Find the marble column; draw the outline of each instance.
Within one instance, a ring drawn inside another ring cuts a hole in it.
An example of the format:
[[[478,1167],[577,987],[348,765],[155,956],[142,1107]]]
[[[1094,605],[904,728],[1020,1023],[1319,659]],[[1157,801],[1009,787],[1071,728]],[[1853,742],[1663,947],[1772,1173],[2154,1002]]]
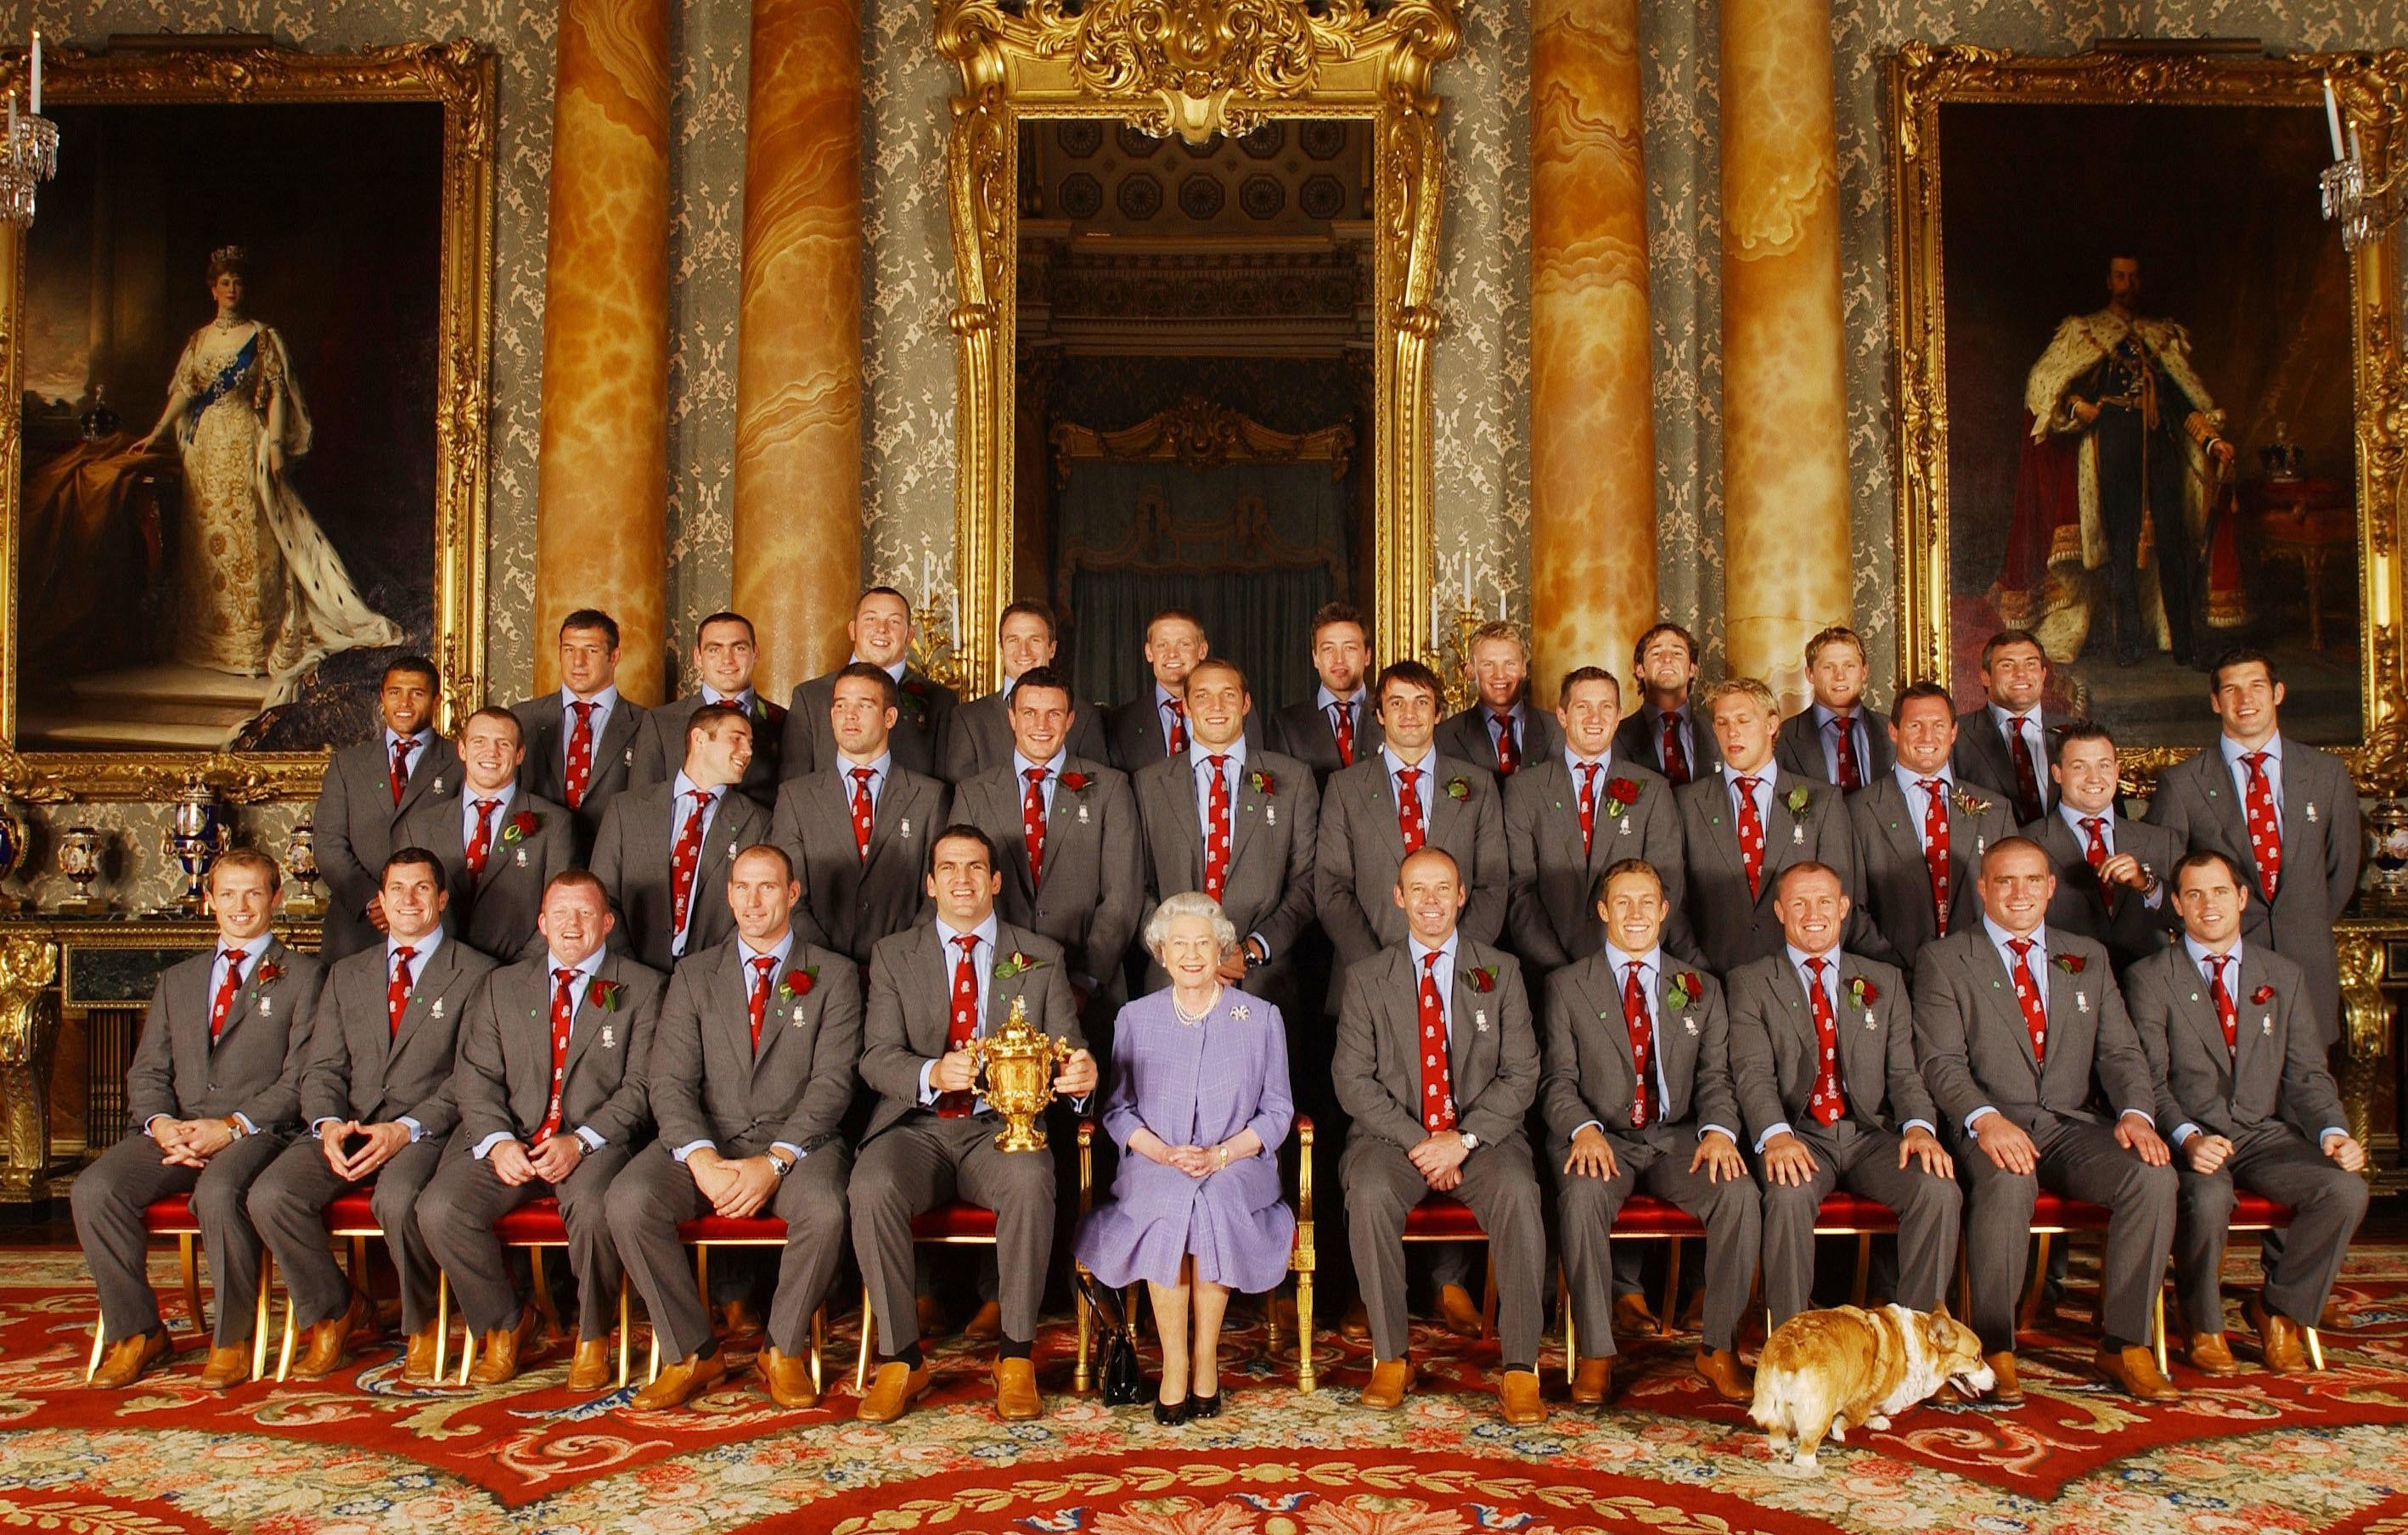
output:
[[[1639,0],[1536,0],[1532,17],[1531,561],[1534,693],[1550,701],[1566,669],[1593,663],[1625,677],[1632,644],[1656,614],[1655,461]]]
[[[544,313],[535,648],[537,690],[558,685],[553,636],[563,616],[580,607],[603,608],[619,622],[624,640],[619,687],[637,703],[654,703],[664,696],[666,565],[669,108],[666,0],[566,0],[560,6]]]
[[[752,20],[733,502],[733,606],[755,623],[762,653],[756,681],[764,696],[782,699],[794,684],[845,659],[844,629],[861,582],[861,275],[864,242],[860,182],[861,46],[859,0],[753,0]]]
[[[1725,0],[1721,20],[1726,652],[1730,673],[1764,678],[1789,711],[1806,699],[1801,646],[1817,629],[1850,618],[1850,532],[1832,38],[1828,0]]]

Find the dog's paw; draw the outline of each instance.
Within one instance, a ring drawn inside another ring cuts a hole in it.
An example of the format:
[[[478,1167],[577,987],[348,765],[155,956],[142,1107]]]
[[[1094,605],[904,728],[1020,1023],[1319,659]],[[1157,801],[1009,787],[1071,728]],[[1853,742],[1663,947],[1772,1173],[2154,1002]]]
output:
[[[1791,1468],[1794,1471],[1806,1474],[1819,1474],[1819,1467],[1816,1456],[1813,1454],[1803,1454],[1793,1458]]]
[[[1835,1419],[1828,1429],[1830,1439],[1835,1442],[1844,1444],[1847,1427],[1843,1421]]]
[[[1887,1430],[1891,1426],[1891,1420],[1885,1414],[1874,1414],[1866,1420],[1866,1427],[1875,1430]]]

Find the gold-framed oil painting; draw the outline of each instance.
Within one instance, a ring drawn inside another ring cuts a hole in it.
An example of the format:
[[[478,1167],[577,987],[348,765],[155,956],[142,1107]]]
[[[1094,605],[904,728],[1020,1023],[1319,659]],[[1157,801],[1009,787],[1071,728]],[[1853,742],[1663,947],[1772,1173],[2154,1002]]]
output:
[[[1887,93],[1899,465],[1897,509],[1902,681],[1937,680],[1976,696],[1981,642],[2001,626],[2033,630],[2052,660],[2051,705],[2110,724],[2143,793],[2159,769],[2214,739],[2206,667],[2236,644],[2267,651],[2286,686],[2286,730],[2344,753],[2367,788],[2395,789],[2408,771],[2408,671],[2401,643],[2400,492],[2408,436],[2408,385],[2401,372],[2396,234],[2349,251],[2318,201],[2336,128],[2356,137],[2372,178],[2397,165],[2408,54],[2270,57],[2255,44],[2123,45],[2063,58],[1914,43],[1890,59]]]
[[[0,240],[0,365],[18,409],[1,429],[0,786],[28,799],[164,797],[194,769],[237,800],[312,796],[328,752],[373,734],[375,679],[398,655],[425,653],[445,675],[448,723],[481,696],[494,100],[493,59],[466,41],[307,54],[250,38],[120,39],[102,51],[50,50],[44,72],[44,113],[60,126],[59,165],[27,230]]]

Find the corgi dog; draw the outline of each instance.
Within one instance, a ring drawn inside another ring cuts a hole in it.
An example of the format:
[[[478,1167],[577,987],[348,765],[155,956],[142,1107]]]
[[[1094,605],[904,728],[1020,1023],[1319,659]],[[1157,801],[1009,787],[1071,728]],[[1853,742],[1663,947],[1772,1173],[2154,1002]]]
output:
[[[1892,1416],[1933,1395],[1944,1382],[1955,1382],[1969,1394],[1988,1391],[1995,1383],[1973,1330],[1950,1317],[1944,1306],[1926,1314],[1895,1303],[1876,1310],[1847,1307],[1801,1313],[1781,1325],[1769,1339],[1758,1358],[1750,1418],[1767,1432],[1774,1456],[1795,1449],[1792,1465],[1807,1471],[1817,1470],[1816,1452],[1826,1434],[1844,1444],[1846,1430],[1863,1425],[1886,1430]]]

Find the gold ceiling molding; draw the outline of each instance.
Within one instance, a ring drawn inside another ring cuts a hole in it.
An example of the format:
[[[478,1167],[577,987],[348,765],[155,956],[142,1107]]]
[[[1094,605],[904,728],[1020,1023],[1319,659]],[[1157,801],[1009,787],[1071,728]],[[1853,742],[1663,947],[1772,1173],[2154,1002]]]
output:
[[[1444,156],[1430,74],[1460,46],[1457,0],[1395,0],[1377,8],[1361,0],[1090,0],[1074,10],[1068,0],[937,0],[937,49],[962,72],[949,143],[949,194],[958,297],[950,321],[958,344],[955,580],[965,613],[995,613],[1013,594],[1012,474],[1020,124],[1026,120],[1089,118],[1126,122],[1151,134],[1202,141],[1220,132],[1244,134],[1269,118],[1354,119],[1370,122],[1373,197],[1375,561],[1374,642],[1383,656],[1421,653],[1432,570],[1429,348],[1440,323],[1434,302]],[[959,637],[965,675],[977,686],[993,686],[1001,676],[991,633],[983,623]]]
[[[1356,440],[1353,428],[1341,424],[1301,434],[1282,433],[1208,399],[1190,395],[1172,407],[1134,426],[1110,433],[1066,422],[1053,429],[1057,483],[1067,485],[1073,462],[1082,459],[1119,462],[1175,462],[1191,470],[1215,469],[1235,463],[1328,463],[1332,480],[1344,478]]]

